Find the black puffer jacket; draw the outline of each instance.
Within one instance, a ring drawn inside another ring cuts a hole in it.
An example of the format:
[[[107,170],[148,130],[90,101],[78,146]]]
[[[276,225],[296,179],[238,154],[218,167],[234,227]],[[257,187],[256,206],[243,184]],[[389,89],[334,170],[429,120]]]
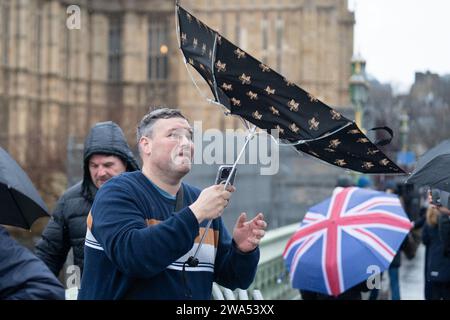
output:
[[[110,154],[115,155],[122,159],[126,165],[127,171],[132,171],[139,170],[139,166],[136,161],[126,141],[123,133],[118,125],[110,121],[96,124],[91,130],[85,142],[84,149],[84,179],[67,190],[58,201],[51,218],[42,235],[42,239],[38,243],[36,247],[36,255],[43,260],[54,274],[58,275],[65,262],[70,248],[73,248],[74,258],[74,264],[80,267],[81,272],[83,268],[84,244],[86,232],[86,218],[92,205],[97,189],[92,182],[89,171],[88,162],[90,157],[94,154]]]

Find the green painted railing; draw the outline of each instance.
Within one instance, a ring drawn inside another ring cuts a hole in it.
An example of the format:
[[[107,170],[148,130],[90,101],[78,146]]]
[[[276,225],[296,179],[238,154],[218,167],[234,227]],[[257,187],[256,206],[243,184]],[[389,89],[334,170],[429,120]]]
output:
[[[289,239],[298,228],[299,224],[297,223],[286,226],[273,230],[267,232],[260,244],[260,259],[256,276],[250,290],[256,289],[260,290],[264,299],[281,299],[285,300],[290,299],[295,299],[299,297],[299,292],[291,287],[288,274],[283,261],[282,254]]]

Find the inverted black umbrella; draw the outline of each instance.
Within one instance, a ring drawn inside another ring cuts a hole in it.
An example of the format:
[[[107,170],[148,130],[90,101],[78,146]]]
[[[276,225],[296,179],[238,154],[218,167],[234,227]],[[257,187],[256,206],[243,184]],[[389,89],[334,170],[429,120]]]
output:
[[[277,130],[279,138],[286,144],[294,146],[296,150],[308,154],[333,165],[367,174],[402,174],[406,173],[391,160],[351,121],[290,81],[230,42],[224,37],[206,25],[180,6],[177,6],[180,47],[185,58],[185,62],[195,68],[207,82],[214,96],[214,102],[226,108],[226,113],[237,115],[258,127],[268,131]]]
[[[41,217],[48,216],[48,212],[47,207],[35,188],[27,175],[23,170],[16,162],[4,149],[0,147],[0,224],[9,225],[29,229],[35,220]]]
[[[406,183],[428,186],[450,192],[450,140],[445,140],[434,147],[421,156],[418,161],[414,171],[405,182]]]
[[[303,152],[336,166],[370,174],[405,174],[402,170],[371,142],[354,123],[264,64],[233,44],[180,6],[177,1],[176,9],[179,44],[186,63],[195,68],[206,81],[215,98],[209,101],[225,108],[225,113],[241,117],[249,130],[245,143],[233,166],[230,176],[234,173],[235,167],[248,143],[255,133],[257,126],[271,134],[275,129],[278,137],[286,144],[292,146],[299,152]],[[196,257],[211,224],[209,220],[194,256],[185,262],[192,266],[198,264]],[[251,129],[246,120],[255,126]]]

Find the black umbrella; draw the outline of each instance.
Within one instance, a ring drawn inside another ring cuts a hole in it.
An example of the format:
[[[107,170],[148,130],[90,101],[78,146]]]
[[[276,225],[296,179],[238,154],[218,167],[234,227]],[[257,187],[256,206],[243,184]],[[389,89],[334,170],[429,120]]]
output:
[[[445,140],[422,155],[418,161],[414,171],[405,183],[420,185],[424,185],[450,192],[450,140]]]
[[[279,138],[287,144],[294,146],[297,151],[303,152],[336,166],[368,174],[404,174],[404,172],[364,135],[354,122],[348,119],[316,98],[230,42],[218,33],[211,29],[180,6],[177,6],[180,46],[187,63],[194,67],[207,82],[214,96],[215,103],[225,107],[227,113],[237,115],[270,133],[274,130],[278,130]]]
[[[47,207],[35,188],[27,175],[23,170],[16,162],[4,149],[0,147],[0,224],[9,225],[29,229],[35,220],[41,217],[48,216]]]

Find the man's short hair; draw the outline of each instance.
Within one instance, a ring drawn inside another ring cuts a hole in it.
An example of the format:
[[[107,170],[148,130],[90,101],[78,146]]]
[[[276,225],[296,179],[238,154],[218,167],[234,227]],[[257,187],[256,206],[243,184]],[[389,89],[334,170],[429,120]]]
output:
[[[146,136],[151,136],[152,134],[153,127],[156,121],[160,119],[181,118],[187,120],[187,118],[182,114],[180,110],[176,109],[173,109],[165,107],[160,107],[149,112],[143,117],[139,124],[137,128],[137,143],[139,144],[141,137]]]

